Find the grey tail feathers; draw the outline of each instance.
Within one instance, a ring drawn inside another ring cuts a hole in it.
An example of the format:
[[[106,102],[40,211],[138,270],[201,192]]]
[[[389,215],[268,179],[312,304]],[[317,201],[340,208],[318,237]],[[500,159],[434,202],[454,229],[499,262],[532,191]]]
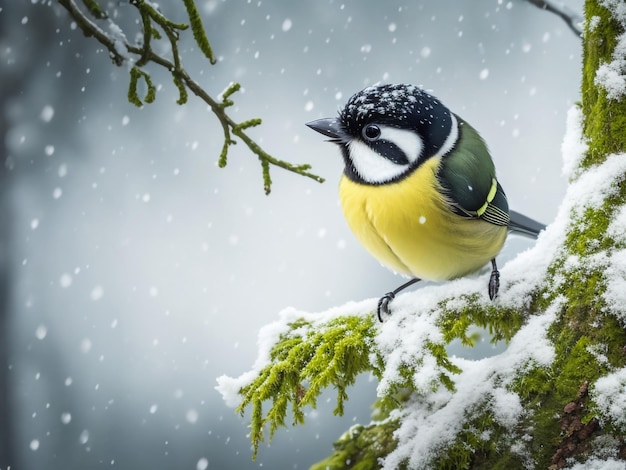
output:
[[[547,226],[513,210],[512,210],[509,212],[510,218],[509,228],[510,232],[515,233],[536,239],[540,231],[544,230]]]

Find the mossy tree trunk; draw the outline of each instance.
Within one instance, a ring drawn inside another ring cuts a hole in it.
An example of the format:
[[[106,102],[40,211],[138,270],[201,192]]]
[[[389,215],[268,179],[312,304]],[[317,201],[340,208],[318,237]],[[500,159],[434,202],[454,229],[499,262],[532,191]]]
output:
[[[549,370],[538,369],[521,378],[517,391],[528,414],[518,427],[527,429],[531,452],[528,461],[532,467],[556,469],[588,460],[599,442],[612,442],[611,459],[626,461],[626,409],[622,409],[625,419],[619,424],[599,412],[590,394],[596,381],[611,372],[626,367],[626,315],[616,314],[605,295],[610,274],[615,272],[611,265],[611,256],[626,247],[610,233],[609,225],[626,205],[626,175],[618,175],[615,190],[596,207],[587,207],[581,212],[571,213],[564,245],[550,267],[546,284],[535,293],[528,314],[540,314],[559,299],[560,308],[548,332],[548,337],[554,346],[555,358]],[[587,172],[605,163],[609,156],[626,152],[626,95],[613,99],[596,80],[597,71],[601,64],[612,62],[623,27],[603,5],[610,2],[587,0],[585,5],[586,23],[583,41],[582,96],[582,129],[588,148],[572,178],[572,184]],[[387,423],[354,428],[335,443],[335,453],[311,469],[371,469],[380,467],[378,458],[384,458],[393,448],[393,434]],[[473,447],[471,458],[461,463],[441,458],[435,468],[522,468],[519,456],[512,457],[506,447],[496,441],[501,434],[494,428],[491,445]]]
[[[619,175],[617,190],[596,209],[586,209],[580,217],[572,217],[562,257],[552,266],[553,276],[565,276],[560,292],[566,299],[559,321],[553,325],[550,334],[557,352],[552,391],[544,397],[545,417],[560,416],[560,419],[546,420],[542,423],[545,442],[538,443],[554,450],[551,464],[557,469],[566,463],[564,459],[589,452],[593,439],[603,434],[621,441],[619,457],[626,460],[625,437],[615,430],[610,422],[600,424],[592,409],[586,388],[608,372],[626,366],[626,330],[602,294],[606,291],[610,266],[601,265],[582,274],[580,268],[568,269],[565,257],[575,257],[584,262],[604,253],[613,253],[624,248],[608,232],[609,225],[626,203],[625,175]],[[600,1],[588,0],[585,5],[586,23],[583,45],[582,93],[583,133],[588,149],[578,168],[578,178],[590,169],[604,163],[611,154],[623,154],[626,150],[626,98],[610,99],[605,89],[596,82],[597,71],[601,64],[611,62],[619,36],[624,33],[622,27]],[[602,351],[601,361],[594,351]]]

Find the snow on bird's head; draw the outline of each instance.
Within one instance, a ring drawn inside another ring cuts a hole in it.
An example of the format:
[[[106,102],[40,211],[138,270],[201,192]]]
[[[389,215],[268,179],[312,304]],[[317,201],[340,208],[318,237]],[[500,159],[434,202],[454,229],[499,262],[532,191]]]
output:
[[[351,97],[340,114],[340,119],[345,128],[349,130],[361,127],[365,123],[374,121],[389,124],[399,125],[404,121],[411,123],[415,120],[422,125],[431,124],[442,111],[449,113],[443,104],[436,98],[417,86],[409,84],[383,84],[368,87],[358,92]]]

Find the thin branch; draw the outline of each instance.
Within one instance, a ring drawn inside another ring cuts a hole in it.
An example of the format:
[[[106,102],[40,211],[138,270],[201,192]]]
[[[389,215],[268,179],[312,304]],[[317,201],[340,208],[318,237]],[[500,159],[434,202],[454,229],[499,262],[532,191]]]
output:
[[[583,31],[582,27],[583,17],[565,5],[559,5],[552,0],[525,0],[537,7],[555,14],[565,21],[569,28],[580,38],[582,38]]]
[[[261,123],[261,119],[252,119],[238,124],[224,110],[233,104],[229,97],[240,88],[239,84],[233,84],[223,94],[221,101],[216,100],[194,80],[190,76],[182,66],[178,49],[179,32],[188,28],[187,24],[174,23],[157,11],[152,4],[143,0],[130,0],[130,4],[136,7],[142,18],[143,40],[141,45],[129,43],[117,25],[111,22],[113,36],[104,31],[77,6],[75,0],[57,0],[69,13],[86,36],[93,37],[107,49],[113,62],[119,66],[127,62],[132,64],[129,91],[129,101],[139,106],[154,101],[154,91],[149,74],[140,68],[151,62],[165,68],[172,76],[173,80],[179,91],[178,104],[184,104],[187,100],[187,88],[209,106],[222,127],[224,142],[219,159],[219,166],[224,167],[227,162],[227,153],[231,145],[237,144],[233,137],[239,138],[259,159],[261,163],[265,194],[269,194],[271,190],[270,164],[309,178],[321,183],[325,179],[310,172],[311,166],[307,164],[295,165],[271,156],[244,131]],[[212,64],[216,62],[192,0],[183,0],[189,16],[194,37],[206,57]],[[171,45],[173,61],[153,52],[152,41],[161,37],[154,24],[161,28]],[[94,1],[90,0],[90,12],[95,18],[110,21],[104,11],[98,9]],[[143,78],[149,90],[142,103],[136,89],[139,77]],[[130,55],[137,56],[135,60]]]

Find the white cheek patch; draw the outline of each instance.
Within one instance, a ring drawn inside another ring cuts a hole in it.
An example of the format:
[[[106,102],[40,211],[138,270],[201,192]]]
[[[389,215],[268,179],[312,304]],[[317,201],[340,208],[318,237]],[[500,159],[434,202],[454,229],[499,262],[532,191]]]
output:
[[[418,159],[422,151],[423,145],[421,140],[418,134],[412,131],[385,126],[379,126],[381,130],[380,140],[384,140],[394,144],[404,153],[409,163],[403,165],[394,163],[376,152],[363,141],[355,139],[348,143],[349,155],[352,162],[359,176],[365,181],[371,183],[383,183],[398,177],[407,171],[410,166]]]
[[[415,131],[385,126],[379,126],[381,130],[380,140],[384,140],[395,144],[405,155],[410,163],[416,162],[422,151],[423,146],[421,138]]]

